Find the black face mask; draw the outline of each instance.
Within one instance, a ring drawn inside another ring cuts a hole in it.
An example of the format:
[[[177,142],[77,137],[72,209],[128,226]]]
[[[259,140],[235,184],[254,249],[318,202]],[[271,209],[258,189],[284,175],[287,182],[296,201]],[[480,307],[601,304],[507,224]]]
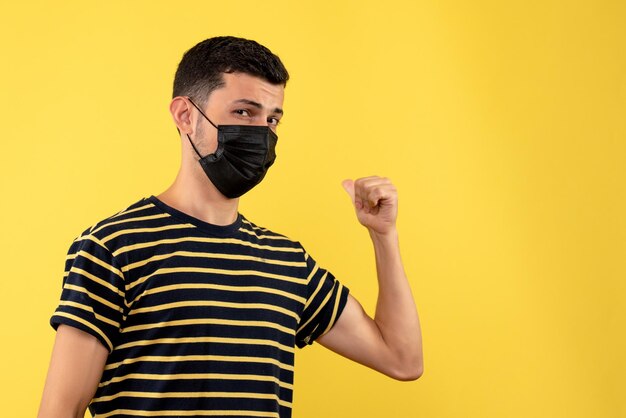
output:
[[[189,100],[217,131],[217,137],[218,145],[216,151],[212,154],[202,157],[187,134],[189,140],[194,150],[200,158],[199,162],[209,179],[222,194],[229,198],[237,198],[250,190],[262,180],[269,168],[274,162],[276,157],[275,148],[278,137],[268,126],[233,125],[224,125],[216,126],[190,98]]]

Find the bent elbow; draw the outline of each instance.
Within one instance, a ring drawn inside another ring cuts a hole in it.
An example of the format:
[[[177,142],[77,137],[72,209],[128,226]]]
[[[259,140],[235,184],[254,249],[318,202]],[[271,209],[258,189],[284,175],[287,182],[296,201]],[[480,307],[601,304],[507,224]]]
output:
[[[423,370],[421,369],[416,369],[408,371],[407,371],[396,376],[395,379],[399,381],[414,381],[420,378],[423,374]]]
[[[422,362],[416,363],[404,366],[397,369],[392,373],[388,375],[396,380],[401,381],[414,381],[418,379],[423,375],[424,368]]]

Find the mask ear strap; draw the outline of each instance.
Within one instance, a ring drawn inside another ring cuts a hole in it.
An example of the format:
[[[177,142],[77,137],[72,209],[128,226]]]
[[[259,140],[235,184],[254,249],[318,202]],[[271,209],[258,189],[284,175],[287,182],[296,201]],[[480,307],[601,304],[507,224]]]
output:
[[[219,128],[204,114],[204,113],[193,101],[190,97],[186,96],[186,97],[192,104],[207,120],[211,125],[217,129]],[[196,153],[199,157],[200,159],[204,158],[202,156],[194,145],[188,133],[186,135],[192,147]]]
[[[218,125],[217,127],[204,113],[191,99],[191,98],[187,96],[187,98],[198,111],[208,120],[211,125],[217,129],[218,129]]]
[[[201,159],[203,158],[194,145],[189,135],[187,133],[186,135],[192,147],[196,153],[199,157]]]

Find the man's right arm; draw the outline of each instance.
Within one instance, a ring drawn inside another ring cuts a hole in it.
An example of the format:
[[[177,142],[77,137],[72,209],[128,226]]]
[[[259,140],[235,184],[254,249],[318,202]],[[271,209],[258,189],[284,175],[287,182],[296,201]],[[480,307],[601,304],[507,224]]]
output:
[[[56,336],[50,364],[39,411],[38,418],[83,418],[88,405],[95,393],[102,374],[109,353],[107,348],[95,337],[85,332],[73,327],[65,325],[59,325]]]

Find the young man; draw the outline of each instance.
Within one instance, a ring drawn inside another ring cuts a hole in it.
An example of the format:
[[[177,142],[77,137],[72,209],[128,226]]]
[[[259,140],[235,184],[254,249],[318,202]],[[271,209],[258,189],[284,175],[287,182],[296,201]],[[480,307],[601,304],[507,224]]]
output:
[[[283,93],[289,75],[278,57],[254,41],[231,37],[205,39],[185,54],[176,73],[170,110],[182,142],[182,163],[174,183],[161,195],[144,198],[83,232],[70,246],[60,304],[50,320],[57,334],[38,417],[82,417],[87,407],[97,417],[148,416],[188,416],[291,417],[295,346],[303,347],[316,341],[341,355],[400,380],[415,380],[423,373],[421,334],[417,312],[400,258],[396,227],[397,195],[393,184],[385,178],[375,177],[344,181],[343,185],[353,201],[358,220],[368,229],[375,251],[379,290],[375,319],[371,319],[343,285],[315,262],[299,243],[255,225],[238,213],[239,197],[259,183],[275,159],[276,129],[282,115]]]

